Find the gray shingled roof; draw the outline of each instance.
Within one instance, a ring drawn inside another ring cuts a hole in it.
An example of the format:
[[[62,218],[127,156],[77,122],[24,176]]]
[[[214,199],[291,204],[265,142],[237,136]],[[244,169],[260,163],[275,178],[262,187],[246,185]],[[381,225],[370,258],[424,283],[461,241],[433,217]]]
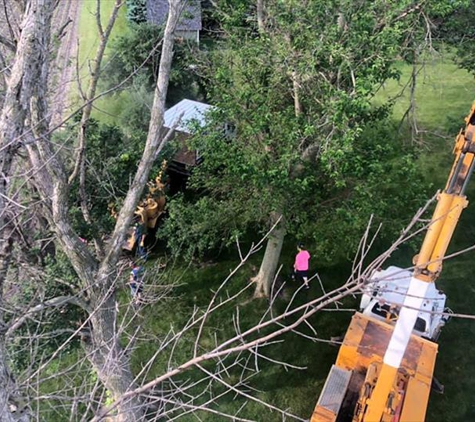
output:
[[[200,0],[188,0],[179,23],[177,29],[183,31],[183,30],[198,31],[202,29],[201,8],[201,4]],[[164,24],[166,20],[168,12],[168,0],[147,0],[147,20],[158,25]]]

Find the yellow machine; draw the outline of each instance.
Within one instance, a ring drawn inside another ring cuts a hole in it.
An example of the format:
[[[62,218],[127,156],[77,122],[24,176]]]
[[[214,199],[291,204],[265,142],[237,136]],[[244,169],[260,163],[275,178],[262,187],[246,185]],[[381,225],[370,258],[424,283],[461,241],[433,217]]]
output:
[[[454,150],[455,159],[445,189],[438,197],[438,202],[419,254],[414,257],[414,270],[407,279],[407,288],[400,302],[386,304],[385,313],[395,318],[377,319],[369,312],[357,313],[353,316],[336,361],[329,374],[311,418],[311,422],[424,422],[438,347],[436,343],[422,337],[421,316],[429,313],[436,314],[441,312],[431,300],[431,296],[435,290],[434,285],[442,269],[442,263],[461,213],[468,203],[464,193],[474,167],[475,143],[475,102],[466,120],[466,125],[456,138]],[[384,306],[372,308],[382,313]]]
[[[163,162],[162,169],[154,180],[147,183],[148,193],[145,199],[138,204],[137,209],[134,213],[138,218],[138,222],[137,223],[146,227],[149,234],[155,230],[159,217],[165,212],[166,198],[164,191],[165,186],[162,182],[162,175],[167,162]],[[123,247],[124,250],[133,251],[136,246],[137,239],[135,235],[135,228],[131,227],[126,241]]]

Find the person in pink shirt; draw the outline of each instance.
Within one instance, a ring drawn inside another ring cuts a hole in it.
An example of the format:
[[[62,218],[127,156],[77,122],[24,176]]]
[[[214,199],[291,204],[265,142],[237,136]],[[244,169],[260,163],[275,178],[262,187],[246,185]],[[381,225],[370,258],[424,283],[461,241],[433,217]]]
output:
[[[306,289],[309,289],[308,279],[309,261],[311,256],[307,250],[305,250],[303,245],[299,244],[297,247],[298,252],[295,258],[294,267],[294,273],[297,278],[302,280]]]

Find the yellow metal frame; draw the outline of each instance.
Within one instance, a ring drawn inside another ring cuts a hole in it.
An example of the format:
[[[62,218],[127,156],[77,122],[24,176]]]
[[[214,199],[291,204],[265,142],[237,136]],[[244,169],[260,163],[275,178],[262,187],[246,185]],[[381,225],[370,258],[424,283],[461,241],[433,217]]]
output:
[[[363,384],[358,392],[359,398],[355,411],[353,422],[392,422],[396,412],[400,422],[424,422],[437,349],[437,345],[412,335],[400,367],[393,367],[383,362],[390,336],[387,330],[393,330],[389,325],[371,319],[359,314],[355,314],[346,335],[344,343],[341,347],[336,365],[348,370],[352,370]],[[475,101],[469,115],[465,118],[466,126],[459,133],[455,141],[454,152],[455,158],[444,191],[438,195],[438,201],[419,254],[414,257],[415,268],[413,276],[417,281],[430,283],[435,281],[440,274],[444,258],[463,209],[467,207],[468,201],[463,192],[474,168],[475,152]],[[337,414],[332,420],[317,404],[311,422],[330,422],[336,420]],[[381,340],[374,336],[366,336],[370,324],[373,331],[387,340],[383,350],[380,346]],[[422,344],[422,353],[417,355],[407,353],[414,342]],[[365,381],[361,381],[361,374],[365,375]],[[376,347],[377,352],[368,353]]]
[[[353,371],[348,395],[359,393],[359,405],[362,411],[355,417],[354,422],[358,421],[372,422],[381,420],[385,422],[393,420],[392,411],[400,411],[400,422],[424,421],[438,348],[437,344],[416,335],[412,335],[400,368],[396,370],[394,374],[384,374],[383,356],[391,337],[394,327],[386,323],[357,312],[353,317],[339,351],[335,365],[343,369]],[[398,400],[393,400],[393,408],[389,409],[387,405],[387,396],[383,404],[383,414],[382,419],[370,419],[367,410],[374,403],[376,382],[383,377],[388,380],[394,375],[389,389],[396,395],[401,396],[399,381],[404,380],[406,387],[405,394]],[[336,422],[337,415],[317,405],[312,415],[311,422]],[[371,394],[364,397],[365,385],[368,381]],[[417,394],[417,399],[411,398],[409,392]]]
[[[438,203],[433,215],[419,254],[415,258],[414,278],[426,282],[435,282],[441,272],[444,258],[463,209],[467,207],[468,201],[464,194],[464,189],[473,170],[475,154],[475,103],[474,101],[470,113],[465,120],[467,126],[460,131],[455,141],[454,152],[455,158],[443,193],[438,196]],[[363,422],[379,422],[384,420],[385,409],[397,375],[398,369],[384,363],[382,369],[368,405],[368,409]],[[413,384],[411,391],[415,389]]]

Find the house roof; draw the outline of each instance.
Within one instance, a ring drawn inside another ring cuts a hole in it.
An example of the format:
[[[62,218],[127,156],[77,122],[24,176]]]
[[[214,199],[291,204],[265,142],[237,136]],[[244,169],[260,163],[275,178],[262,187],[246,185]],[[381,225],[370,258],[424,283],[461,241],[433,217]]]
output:
[[[213,106],[203,103],[186,99],[184,99],[166,111],[164,115],[164,127],[171,128],[176,121],[181,117],[180,123],[178,125],[175,130],[186,133],[192,133],[188,127],[188,123],[193,120],[197,120],[201,127],[205,125],[206,113],[213,109]]]
[[[181,17],[176,30],[187,31],[198,31],[202,29],[201,8],[201,4],[200,0],[188,0],[182,13],[182,17]],[[158,25],[163,25],[166,21],[168,13],[168,6],[169,8],[168,0],[147,0],[147,19],[148,21]]]

